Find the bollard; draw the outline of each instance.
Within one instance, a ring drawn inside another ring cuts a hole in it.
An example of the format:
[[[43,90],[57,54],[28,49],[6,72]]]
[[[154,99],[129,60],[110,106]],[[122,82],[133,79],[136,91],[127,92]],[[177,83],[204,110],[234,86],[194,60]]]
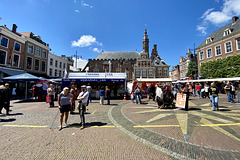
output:
[[[126,101],[127,100],[126,97],[126,93],[124,93],[124,99],[122,100]]]

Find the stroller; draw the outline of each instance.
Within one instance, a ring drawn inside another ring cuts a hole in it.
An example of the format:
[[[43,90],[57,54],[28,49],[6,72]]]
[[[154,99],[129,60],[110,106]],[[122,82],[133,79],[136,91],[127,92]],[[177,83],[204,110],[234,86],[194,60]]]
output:
[[[159,97],[157,97],[158,106],[164,106],[161,108],[173,108],[171,109],[175,108],[175,103],[173,102],[174,98],[173,94],[171,92],[170,95],[166,92],[163,94],[163,99],[162,99]]]

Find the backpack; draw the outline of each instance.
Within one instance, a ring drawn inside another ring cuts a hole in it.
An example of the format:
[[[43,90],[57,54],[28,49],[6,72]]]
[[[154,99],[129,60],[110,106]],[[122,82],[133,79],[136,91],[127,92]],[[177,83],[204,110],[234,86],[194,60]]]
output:
[[[140,89],[138,87],[135,91],[135,94],[139,94],[140,93]]]

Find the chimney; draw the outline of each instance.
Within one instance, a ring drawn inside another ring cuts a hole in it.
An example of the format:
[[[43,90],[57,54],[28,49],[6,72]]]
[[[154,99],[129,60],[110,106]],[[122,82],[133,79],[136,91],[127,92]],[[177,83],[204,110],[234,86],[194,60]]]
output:
[[[154,52],[157,53],[157,46],[158,45],[154,44]]]
[[[233,17],[232,18],[232,22],[234,23],[240,18],[236,16],[235,16]]]
[[[14,24],[13,23],[12,32],[16,33],[17,27],[17,26],[18,25]]]

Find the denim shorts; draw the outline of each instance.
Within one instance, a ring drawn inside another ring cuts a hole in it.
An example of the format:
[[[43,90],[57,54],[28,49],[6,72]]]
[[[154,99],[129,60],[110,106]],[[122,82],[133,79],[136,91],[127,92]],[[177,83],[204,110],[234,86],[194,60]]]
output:
[[[60,113],[69,112],[71,109],[71,105],[69,104],[70,105],[65,105],[61,106],[60,111]]]

